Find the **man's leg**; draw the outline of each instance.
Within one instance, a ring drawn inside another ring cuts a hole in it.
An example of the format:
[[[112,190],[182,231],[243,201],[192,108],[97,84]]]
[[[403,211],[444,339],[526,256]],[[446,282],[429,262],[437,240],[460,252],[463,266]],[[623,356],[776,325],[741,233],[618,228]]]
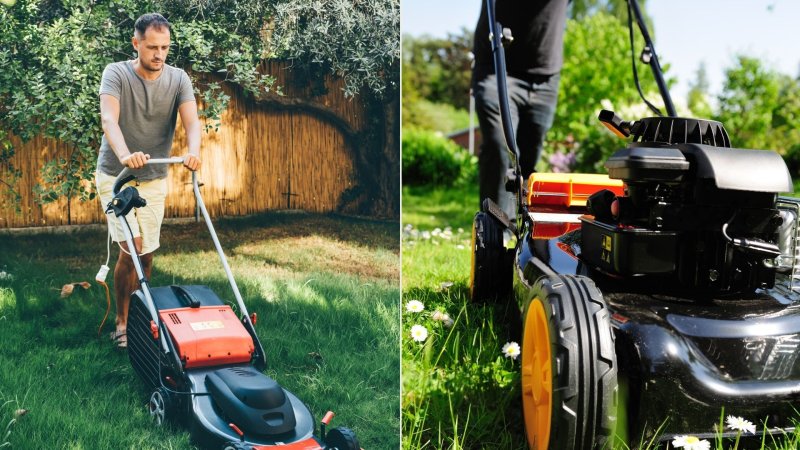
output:
[[[126,332],[128,315],[128,309],[130,301],[130,295],[139,287],[138,278],[132,258],[126,242],[120,242],[121,249],[114,271],[114,281],[116,300],[116,331],[118,335]],[[152,265],[152,254],[141,255],[143,269],[145,269],[146,277],[149,278],[149,272]],[[134,243],[137,253],[141,251],[142,245],[142,237],[134,237]],[[147,260],[150,267],[144,264]]]
[[[474,92],[476,103],[476,109],[481,130],[481,152],[479,156],[479,169],[480,203],[486,198],[492,199],[510,217],[516,216],[515,196],[505,190],[505,182],[507,169],[511,167],[511,160],[508,152],[503,130],[497,88],[497,80],[493,74],[475,84]],[[512,101],[509,106],[515,130],[519,122],[516,104]]]
[[[526,91],[525,107],[520,108],[520,128],[518,132],[518,138],[521,155],[520,163],[523,177],[528,178],[533,172],[542,152],[543,144],[546,134],[552,125],[557,104],[560,75],[556,74],[529,84]]]

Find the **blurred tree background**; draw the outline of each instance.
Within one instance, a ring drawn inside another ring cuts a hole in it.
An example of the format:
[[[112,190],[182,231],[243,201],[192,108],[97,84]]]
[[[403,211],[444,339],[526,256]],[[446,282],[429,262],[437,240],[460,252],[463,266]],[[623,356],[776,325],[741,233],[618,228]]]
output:
[[[538,163],[537,170],[567,169],[573,171],[604,172],[603,162],[612,152],[624,146],[624,142],[610,134],[597,120],[599,109],[611,109],[628,121],[653,115],[638,95],[633,78],[626,0],[577,0],[572,2],[565,38],[564,57],[558,105],[553,127],[548,134],[542,159]],[[735,147],[775,150],[785,157],[794,177],[800,169],[800,86],[798,78],[778,73],[753,56],[739,55],[725,73],[724,85],[719,95],[711,97],[705,65],[699,60],[695,80],[691,80],[687,98],[673,98],[680,116],[697,117],[721,121],[726,126]],[[473,38],[471,29],[463,29],[442,39],[425,36],[403,36],[403,129],[422,129],[434,134],[446,135],[469,126],[470,53]],[[644,45],[637,27],[634,31],[634,50],[639,78],[645,97],[663,111],[663,103],[649,67],[637,60]],[[669,69],[669,59],[660,58],[669,85],[675,84]],[[404,158],[404,182],[413,184],[416,180],[405,177],[405,165],[414,163]],[[655,36],[653,20],[645,16],[651,35]],[[565,160],[571,163],[570,168],[559,167]],[[645,15],[644,2],[640,2]]]

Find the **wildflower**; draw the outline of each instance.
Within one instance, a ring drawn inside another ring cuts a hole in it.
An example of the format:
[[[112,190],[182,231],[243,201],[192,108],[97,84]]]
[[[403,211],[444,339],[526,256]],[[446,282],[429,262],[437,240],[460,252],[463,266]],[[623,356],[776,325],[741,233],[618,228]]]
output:
[[[418,324],[411,327],[411,336],[414,341],[421,342],[425,341],[428,335],[428,330],[423,326]]]
[[[678,448],[682,448],[686,450],[710,450],[710,442],[704,439],[702,440],[694,436],[684,436],[676,436],[672,443],[673,447]]]
[[[751,422],[743,418],[729,415],[726,420],[728,428],[741,432],[748,432],[755,435],[755,425]]]
[[[460,234],[464,233],[464,229],[460,227],[457,230],[458,233]]]
[[[520,354],[520,347],[518,343],[514,342],[508,342],[502,347],[502,351],[503,355],[512,359],[516,359]]]
[[[432,319],[435,321],[441,321],[444,327],[448,328],[452,327],[454,323],[453,319],[446,313],[436,310],[432,315]]]
[[[458,244],[456,247],[457,249],[462,250],[466,249],[466,247],[462,244]]]
[[[428,240],[431,238],[431,233],[428,231],[423,231],[421,235],[423,239]]]
[[[5,271],[0,271],[0,280],[2,280],[13,281],[14,277],[13,275]]]
[[[418,313],[423,311],[424,309],[424,304],[418,300],[411,300],[407,302],[405,306],[407,311],[413,313]]]

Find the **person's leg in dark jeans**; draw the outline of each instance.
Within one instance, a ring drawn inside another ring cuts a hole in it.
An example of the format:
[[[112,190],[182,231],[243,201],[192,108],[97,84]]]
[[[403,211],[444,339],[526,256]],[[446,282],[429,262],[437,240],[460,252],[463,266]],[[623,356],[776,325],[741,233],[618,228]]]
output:
[[[519,107],[519,128],[516,133],[521,154],[520,164],[523,177],[526,179],[535,171],[535,167],[541,155],[544,141],[546,134],[552,125],[557,103],[560,75],[536,77],[531,83],[527,83],[525,105]]]
[[[512,166],[511,159],[504,135],[497,92],[497,81],[495,75],[490,75],[482,80],[478,81],[473,88],[482,141],[479,159],[479,205],[485,198],[489,198],[511,217],[516,216],[515,196],[505,190],[506,170]],[[513,125],[515,130],[519,122],[517,105],[513,101],[509,104]],[[513,89],[509,82],[509,92]]]
[[[509,93],[509,106],[513,126],[517,136],[517,143],[521,153],[520,163],[523,177],[527,178],[532,173],[541,154],[544,137],[552,124],[556,106],[560,76],[556,74],[551,76],[541,76],[528,81],[509,76],[507,82]],[[497,89],[497,81],[495,75],[491,75],[477,82],[474,87],[476,106],[482,137],[481,152],[479,156],[480,203],[485,198],[491,198],[510,217],[516,216],[516,196],[505,190],[506,171],[512,167],[512,160],[505,140],[500,113]]]

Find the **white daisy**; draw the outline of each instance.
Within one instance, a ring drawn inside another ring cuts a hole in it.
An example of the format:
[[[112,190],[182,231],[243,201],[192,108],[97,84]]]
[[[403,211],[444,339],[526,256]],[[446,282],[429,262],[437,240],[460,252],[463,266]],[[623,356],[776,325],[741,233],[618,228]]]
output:
[[[405,306],[407,311],[413,313],[418,313],[423,311],[424,309],[424,304],[418,300],[411,300],[407,302]]]
[[[672,443],[673,447],[678,448],[682,448],[686,450],[710,450],[710,442],[707,440],[702,440],[694,436],[678,436],[674,438]]]
[[[729,415],[726,419],[727,425],[730,429],[742,432],[748,432],[755,435],[755,425],[751,422],[743,418]]]
[[[502,348],[502,352],[505,356],[510,358],[515,359],[520,355],[520,347],[518,343],[514,342],[507,342]]]
[[[411,336],[414,341],[421,342],[425,341],[428,335],[428,330],[424,326],[420,325],[414,325],[411,329]]]

